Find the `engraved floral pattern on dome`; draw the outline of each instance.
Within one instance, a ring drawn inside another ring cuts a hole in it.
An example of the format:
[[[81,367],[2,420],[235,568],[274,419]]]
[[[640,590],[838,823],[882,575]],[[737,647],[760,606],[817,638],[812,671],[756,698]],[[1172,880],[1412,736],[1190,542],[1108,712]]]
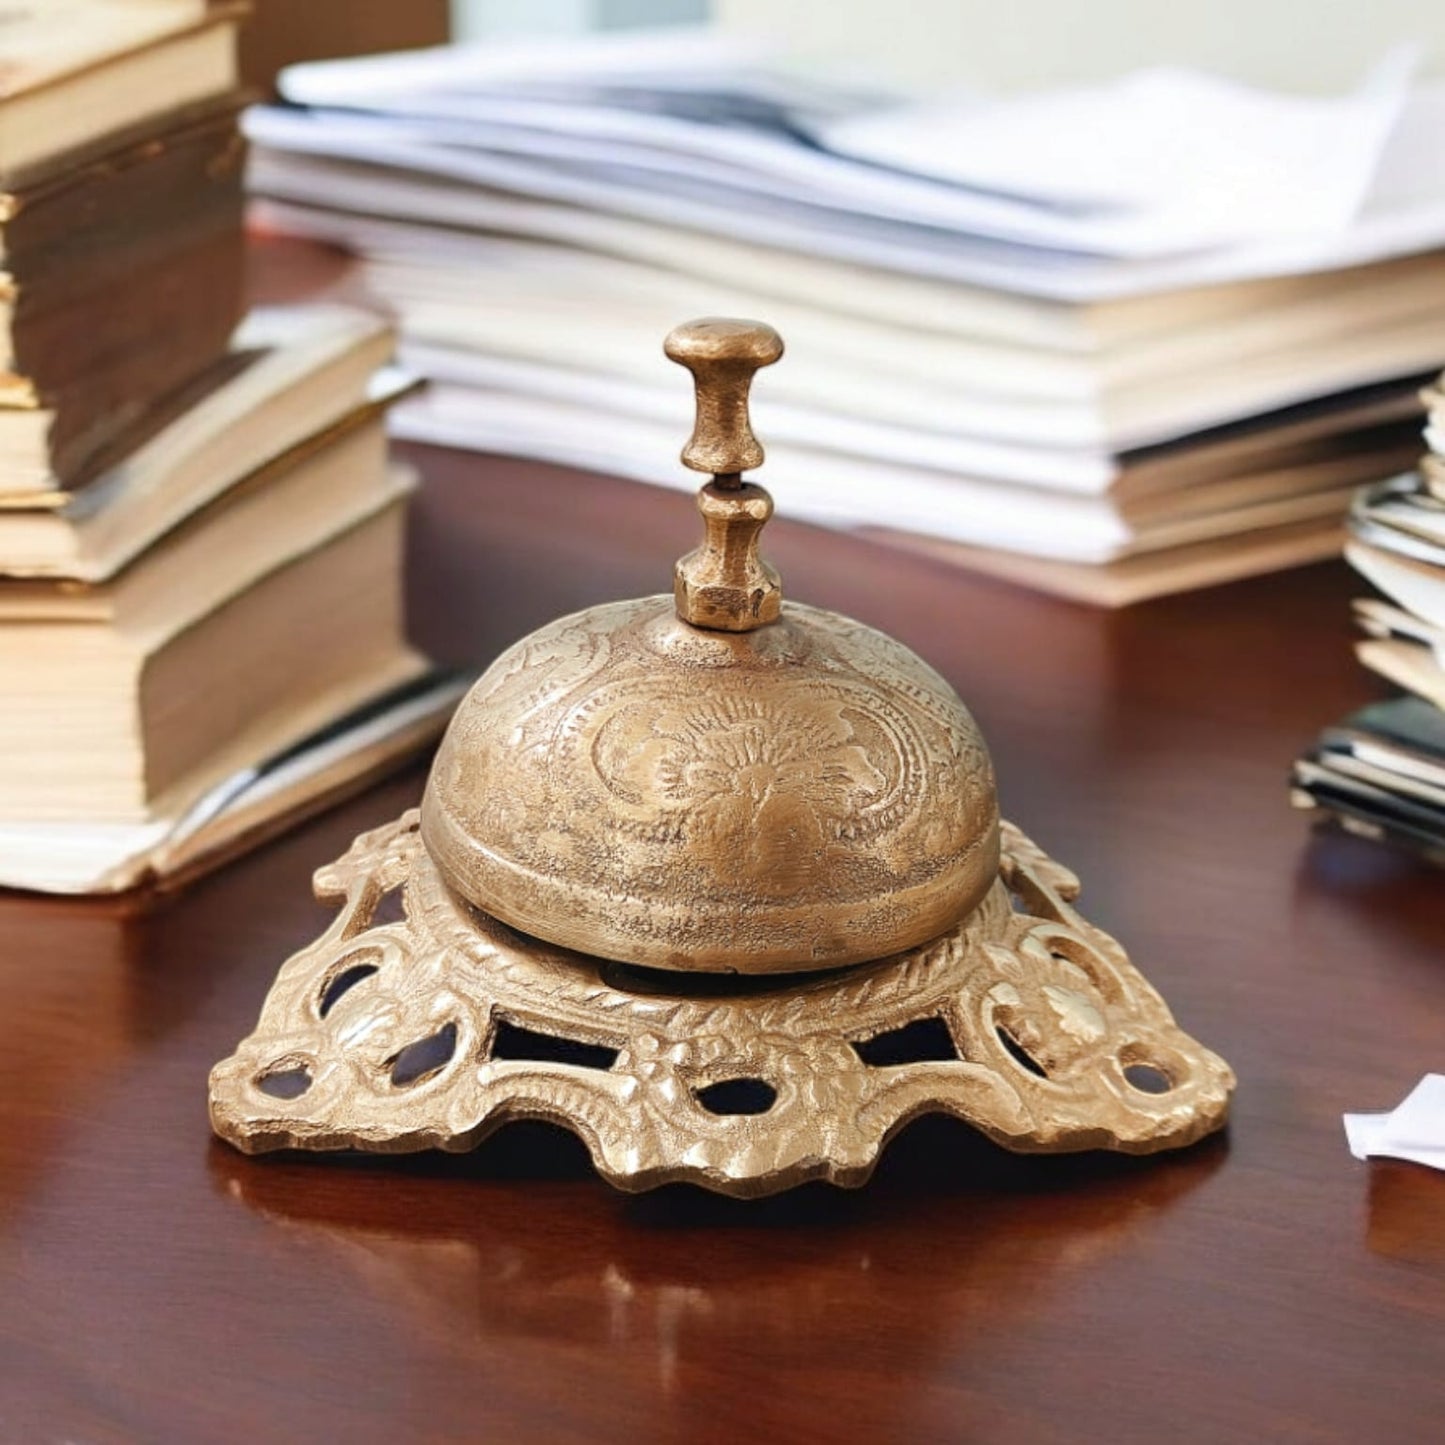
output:
[[[764,973],[826,968],[886,956],[942,932],[979,901],[997,873],[998,835],[992,768],[974,723],[946,682],[905,649],[868,629],[794,602],[780,621],[741,640],[690,629],[674,617],[671,596],[606,605],[550,625],[501,657],[460,707],[437,756],[421,814],[426,843],[459,893],[520,931],[572,949],[664,969]]]
[[[638,803],[680,813],[683,845],[701,852],[732,881],[786,895],[816,869],[818,857],[839,840],[844,823],[890,788],[890,779],[855,734],[842,706],[795,708],[724,695],[683,711],[664,712],[655,719],[651,738],[627,747],[625,727],[603,726],[592,754],[599,773],[609,788]]]

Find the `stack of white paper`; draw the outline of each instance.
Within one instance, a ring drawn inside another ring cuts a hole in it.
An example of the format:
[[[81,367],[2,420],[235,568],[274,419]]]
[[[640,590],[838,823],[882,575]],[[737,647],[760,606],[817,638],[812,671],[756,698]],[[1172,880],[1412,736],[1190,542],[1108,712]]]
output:
[[[1439,422],[1445,411],[1444,376],[1422,394],[1432,421],[1425,434],[1431,448],[1410,470],[1362,491],[1351,506],[1346,556],[1363,578],[1383,595],[1359,598],[1355,604],[1356,619],[1367,637],[1355,645],[1358,658],[1376,674],[1406,691],[1406,695],[1369,705],[1322,733],[1314,747],[1294,763],[1292,801],[1302,809],[1317,811],[1351,832],[1400,844],[1437,863],[1445,862],[1445,459],[1438,451]]]
[[[790,357],[757,388],[757,426],[769,448],[768,480],[787,511],[835,526],[881,527],[944,546],[1003,549],[1059,563],[1024,571],[1026,580],[1064,587],[1071,567],[1133,569],[1133,596],[1252,569],[1237,538],[1267,539],[1256,559],[1299,560],[1336,548],[1348,489],[1404,462],[1417,381],[1445,361],[1445,90],[1411,86],[1409,57],[1388,57],[1347,97],[1276,96],[1185,71],[1156,70],[1104,87],[998,101],[969,97],[917,105],[785,74],[752,49],[705,33],[681,31],[517,48],[452,49],[295,67],[281,78],[286,105],[252,112],[253,184],[264,226],[345,243],[365,257],[364,282],[400,315],[406,359],[436,384],[397,418],[403,435],[590,466],[668,486],[692,485],[675,462],[688,382],[660,357],[659,338],[677,321],[699,314],[762,315],[784,332]]]

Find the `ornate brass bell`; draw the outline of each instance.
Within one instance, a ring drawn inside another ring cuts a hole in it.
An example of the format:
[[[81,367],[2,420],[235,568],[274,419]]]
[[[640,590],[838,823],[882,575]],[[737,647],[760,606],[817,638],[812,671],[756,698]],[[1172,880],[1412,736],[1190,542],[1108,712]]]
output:
[[[458,710],[438,756],[421,809],[422,840],[448,883],[467,900],[521,932],[579,951],[655,968],[760,973],[828,968],[890,956],[936,937],[968,915],[992,885],[998,870],[998,813],[992,768],[981,736],[952,689],[916,657],[879,632],[803,605],[782,609],[779,577],[758,556],[758,534],[773,510],[767,491],[740,478],[763,454],[748,425],[746,395],[755,369],[780,357],[782,344],[770,327],[704,320],[671,333],[667,351],[696,377],[698,422],[682,460],[716,473],[698,495],[706,531],[703,546],[677,563],[674,595],[610,604],[546,625],[498,660]]]
[[[856,622],[790,601],[757,549],[773,500],[742,475],[764,459],[747,418],[753,374],[782,357],[782,340],[763,323],[708,319],[675,329],[665,348],[696,380],[696,424],[682,461],[714,476],[698,495],[704,541],[676,565],[673,594],[602,605],[544,626],[496,659],[458,709],[435,762],[420,811],[359,839],[345,858],[317,874],[317,893],[343,903],[334,926],[282,968],[255,1033],[211,1075],[213,1126],[239,1148],[467,1149],[511,1118],[549,1118],[579,1133],[606,1179],[629,1190],[681,1179],[737,1195],[762,1195],[815,1177],[860,1184],[899,1124],[927,1110],[954,1112],[1009,1148],[1154,1150],[1186,1144],[1223,1123],[1234,1078],[1225,1064],[1184,1034],[1117,944],[1073,910],[1077,881],[1000,819],[992,763],[974,722],[948,683],[899,643]],[[878,1045],[926,1023],[948,1046],[911,1061]],[[403,889],[404,922],[372,922],[382,894]]]

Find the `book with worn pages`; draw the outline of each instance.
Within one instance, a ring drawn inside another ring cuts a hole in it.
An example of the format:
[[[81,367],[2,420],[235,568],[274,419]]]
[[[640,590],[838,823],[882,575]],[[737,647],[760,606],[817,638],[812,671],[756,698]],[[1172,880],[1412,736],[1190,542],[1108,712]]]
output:
[[[244,308],[243,159],[236,98],[230,95],[174,128],[152,132],[119,149],[0,196],[0,456],[38,475],[54,474],[74,485],[95,471],[106,451],[130,444],[180,406],[184,387],[221,357]]]
[[[1323,733],[1316,749],[1295,764],[1291,797],[1296,806],[1321,813],[1347,831],[1410,848],[1436,864],[1445,864],[1445,714],[1421,698],[1406,696],[1366,707]]]
[[[186,406],[192,384],[223,357],[244,308],[243,164],[235,32],[242,9],[182,0],[46,0],[0,10],[0,467],[0,489],[23,490],[48,477],[76,487]]]
[[[238,80],[234,32],[247,8],[241,4],[207,5],[206,0],[17,0],[0,10],[0,54],[5,59],[0,81],[0,182],[24,181],[63,157],[105,146],[166,114],[234,90]]]
[[[143,887],[173,888],[193,879],[356,792],[435,743],[473,679],[443,670],[431,670],[377,695],[271,755],[259,756],[222,778],[183,809],[134,822],[0,822],[0,886],[64,894],[111,894]]]
[[[394,339],[388,325],[370,314],[333,306],[261,308],[251,313],[234,334],[228,354],[194,390],[188,405],[152,436],[81,489],[68,491],[47,476],[38,485],[0,492],[0,557],[9,576],[65,577],[93,583],[105,579],[191,513],[282,455],[309,447],[354,413],[399,396],[406,388],[403,373],[385,369]],[[25,481],[29,474],[0,464],[0,487]]]
[[[1426,438],[1431,450],[1414,469],[1360,492],[1351,510],[1346,556],[1358,573],[1381,594],[1356,600],[1354,616],[1365,637],[1355,645],[1358,658],[1368,669],[1405,695],[1367,707],[1323,733],[1314,748],[1295,764],[1292,795],[1297,806],[1318,810],[1348,830],[1407,846],[1438,863],[1445,863],[1445,490],[1439,484],[1445,398],[1438,385],[1423,392],[1428,414]]]
[[[411,646],[405,626],[405,519],[415,475],[389,457],[385,414],[415,386],[394,364],[395,331],[375,314],[335,305],[244,309],[243,158],[233,52],[236,10],[174,0],[57,0],[0,15],[6,66],[0,88],[0,576],[0,885],[64,892],[107,892],[190,877],[403,760],[438,736],[462,685]]]
[[[279,81],[284,103],[249,112],[250,183],[262,227],[350,247],[358,296],[378,297],[399,320],[401,360],[431,384],[393,414],[397,436],[598,469],[661,486],[691,486],[674,457],[687,380],[664,360],[656,339],[688,315],[759,315],[784,334],[790,361],[755,387],[754,418],[768,452],[768,484],[790,515],[869,533],[937,560],[1104,605],[1118,605],[1337,554],[1353,488],[1408,467],[1418,446],[1419,387],[1445,361],[1445,86],[1418,84],[1396,60],[1381,65],[1352,95],[1306,102],[1179,71],[1024,98],[926,104],[799,75],[765,48],[703,31],[610,34],[571,43],[463,47],[292,67]],[[1172,165],[1151,164],[1138,139],[1165,122],[1177,139]]]

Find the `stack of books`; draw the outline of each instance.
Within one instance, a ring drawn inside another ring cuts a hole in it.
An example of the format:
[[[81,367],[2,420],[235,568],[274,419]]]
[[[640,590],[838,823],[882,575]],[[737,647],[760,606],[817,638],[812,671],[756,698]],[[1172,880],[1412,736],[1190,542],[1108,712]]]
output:
[[[1358,572],[1381,593],[1355,602],[1355,617],[1365,636],[1356,651],[1363,664],[1407,694],[1365,708],[1322,734],[1315,748],[1295,764],[1293,801],[1301,808],[1321,811],[1349,830],[1405,844],[1445,864],[1445,379],[1422,394],[1428,410],[1427,443],[1430,449],[1414,470],[1362,492],[1352,507],[1346,556]]]
[[[243,155],[235,61],[236,10],[189,0],[53,0],[0,15],[6,81],[0,100],[0,214],[5,360],[0,379],[0,884],[65,892],[110,891],[193,873],[390,764],[436,731],[459,690],[407,645],[403,624],[402,529],[411,476],[388,461],[383,414],[407,384],[387,367],[395,339],[384,321],[343,307],[260,310],[244,317]]]
[[[1178,72],[1134,76],[1112,87],[1003,101],[910,106],[792,75],[710,33],[640,34],[519,48],[451,49],[292,68],[280,80],[285,103],[247,116],[259,225],[344,245],[362,257],[357,283],[400,318],[403,360],[434,383],[395,414],[399,435],[590,467],[661,485],[689,487],[674,442],[686,388],[655,343],[681,316],[759,315],[784,333],[791,363],[756,389],[756,419],[769,451],[769,483],[792,515],[863,530],[935,558],[1103,604],[1115,604],[1337,554],[1352,488],[1408,465],[1417,443],[1419,385],[1445,361],[1445,170],[1435,138],[1445,118],[1445,89],[1414,86],[1395,60],[1337,101],[1269,95]]]

